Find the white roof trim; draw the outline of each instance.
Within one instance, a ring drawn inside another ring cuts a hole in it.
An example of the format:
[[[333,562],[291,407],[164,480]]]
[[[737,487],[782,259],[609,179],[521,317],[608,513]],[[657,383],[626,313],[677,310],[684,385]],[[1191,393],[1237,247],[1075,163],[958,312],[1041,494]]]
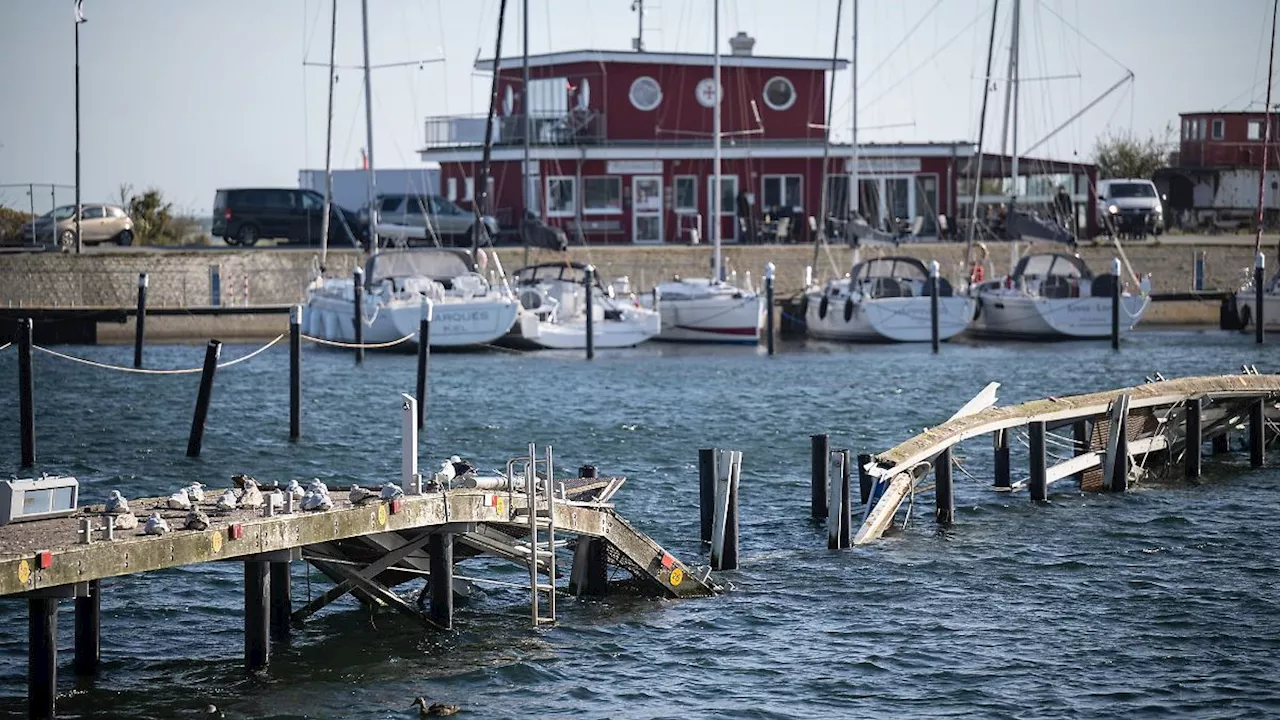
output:
[[[654,147],[612,146],[566,147],[535,147],[530,150],[531,160],[650,160],[713,159],[712,147],[688,146]],[[965,158],[973,155],[973,145],[966,143],[948,144],[860,145],[859,156],[865,158],[883,158],[916,157],[926,158],[949,157]],[[722,158],[730,160],[792,158],[821,158],[824,153],[823,145],[781,146],[758,146],[729,146],[722,148]],[[483,159],[481,147],[469,146],[425,149],[419,151],[420,159],[426,162],[479,162]],[[523,150],[519,147],[499,147],[493,149],[491,160],[497,162],[523,160]],[[829,155],[834,161],[849,156],[849,146],[833,146]]]
[[[529,67],[545,67],[581,63],[620,63],[712,67],[714,57],[710,54],[580,50],[529,56]],[[828,58],[780,57],[733,55],[726,54],[721,56],[721,66],[726,67],[740,67],[778,69],[817,70],[830,70],[833,62]],[[506,57],[501,59],[501,69],[508,70],[522,67],[522,57]],[[475,69],[481,71],[493,71],[494,61],[490,58],[477,60]],[[838,59],[836,69],[847,69],[849,62],[844,59]]]

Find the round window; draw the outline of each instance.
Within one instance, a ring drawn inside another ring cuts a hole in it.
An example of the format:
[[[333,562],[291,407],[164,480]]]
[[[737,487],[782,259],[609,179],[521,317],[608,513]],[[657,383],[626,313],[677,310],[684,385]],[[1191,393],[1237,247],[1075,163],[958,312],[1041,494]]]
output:
[[[662,100],[662,91],[657,81],[651,77],[643,76],[636,79],[630,87],[629,98],[634,107],[643,111],[650,111],[658,107]]]
[[[718,100],[722,99],[723,93],[722,87],[717,87],[713,78],[705,78],[699,82],[695,89],[695,93],[698,101],[704,107],[711,108],[715,106]]]
[[[770,79],[766,84],[764,90],[764,101],[771,108],[779,111],[788,109],[793,105],[796,99],[796,95],[793,84],[786,78],[779,75]]]

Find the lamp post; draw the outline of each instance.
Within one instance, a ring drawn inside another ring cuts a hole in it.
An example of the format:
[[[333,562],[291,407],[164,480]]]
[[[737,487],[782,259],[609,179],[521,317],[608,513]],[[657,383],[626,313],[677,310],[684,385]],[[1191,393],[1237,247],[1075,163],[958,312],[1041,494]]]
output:
[[[75,130],[75,212],[74,221],[75,243],[75,252],[79,255],[82,251],[81,216],[82,212],[81,201],[81,161],[80,138],[80,83],[79,60],[79,28],[86,20],[83,11],[83,0],[76,0],[75,7],[75,102],[74,118]]]

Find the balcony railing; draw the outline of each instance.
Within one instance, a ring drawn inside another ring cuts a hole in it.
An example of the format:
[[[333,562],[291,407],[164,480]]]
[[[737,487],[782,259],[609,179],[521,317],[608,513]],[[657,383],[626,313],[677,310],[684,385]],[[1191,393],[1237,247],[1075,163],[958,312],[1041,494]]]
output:
[[[567,145],[598,144],[606,139],[606,117],[602,112],[577,110],[566,113],[531,115],[529,119],[530,145]],[[425,122],[425,147],[432,148],[481,145],[484,141],[487,116],[483,115],[428,117]],[[521,145],[525,141],[526,117],[522,115],[494,117],[493,142],[495,146]]]

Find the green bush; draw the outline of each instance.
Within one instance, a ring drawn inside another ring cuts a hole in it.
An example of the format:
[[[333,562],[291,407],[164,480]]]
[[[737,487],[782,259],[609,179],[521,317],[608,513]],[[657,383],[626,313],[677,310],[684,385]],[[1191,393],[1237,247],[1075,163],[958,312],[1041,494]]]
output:
[[[28,212],[0,206],[0,244],[13,244],[20,243],[22,238],[23,226],[32,222],[33,216]]]

